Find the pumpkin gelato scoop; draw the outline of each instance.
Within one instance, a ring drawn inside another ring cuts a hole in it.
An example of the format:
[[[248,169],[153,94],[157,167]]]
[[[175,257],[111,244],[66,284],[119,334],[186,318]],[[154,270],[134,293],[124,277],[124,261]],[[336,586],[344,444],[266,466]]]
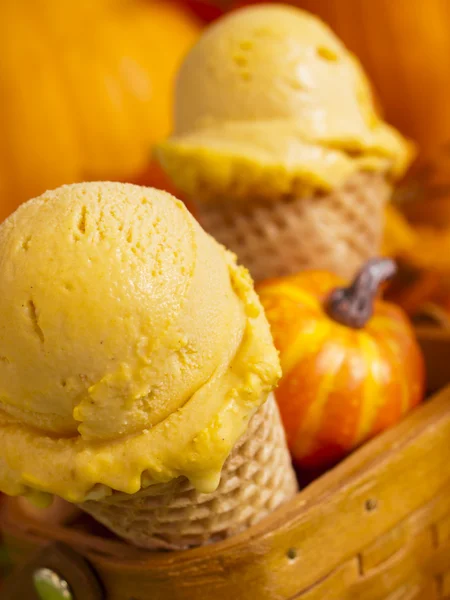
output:
[[[376,111],[369,83],[359,63],[327,26],[313,15],[293,7],[270,4],[242,9],[230,14],[209,27],[188,55],[178,74],[175,103],[175,128],[172,136],[158,148],[159,158],[178,188],[188,195],[202,202],[214,202],[226,198],[244,202],[254,197],[273,200],[287,194],[302,194],[311,189],[329,190],[341,184],[351,175],[363,169],[387,172],[393,177],[401,175],[410,161],[412,148],[394,129],[384,123]]]
[[[236,265],[234,257],[199,227],[180,201],[155,189],[115,183],[94,183],[65,186],[27,202],[0,226],[0,490],[12,495],[48,492],[74,502],[110,495],[113,490],[132,494],[150,484],[166,482],[183,475],[202,492],[211,492],[217,487],[222,465],[251,418],[276,383],[281,371],[269,328],[247,271]]]

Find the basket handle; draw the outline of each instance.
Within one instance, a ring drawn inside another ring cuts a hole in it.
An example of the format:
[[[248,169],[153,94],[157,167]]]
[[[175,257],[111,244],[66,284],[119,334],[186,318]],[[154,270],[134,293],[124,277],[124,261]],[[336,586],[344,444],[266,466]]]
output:
[[[36,554],[29,562],[15,570],[7,579],[1,590],[1,600],[105,600],[105,596],[98,580],[88,562],[67,546],[58,542],[47,545]]]

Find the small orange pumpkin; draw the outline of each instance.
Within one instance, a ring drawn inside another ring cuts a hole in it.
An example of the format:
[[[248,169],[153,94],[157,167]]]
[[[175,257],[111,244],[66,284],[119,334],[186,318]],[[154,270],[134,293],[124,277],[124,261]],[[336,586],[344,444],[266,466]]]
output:
[[[357,446],[398,421],[404,414],[419,403],[424,397],[424,361],[411,325],[403,311],[395,305],[375,299],[380,284],[395,273],[395,264],[389,259],[372,259],[362,270],[349,287],[342,287],[342,281],[332,273],[308,271],[292,276],[269,280],[260,284],[258,290],[269,321],[271,325],[275,343],[280,353],[283,376],[276,395],[294,462],[304,468],[313,469],[331,466]]]

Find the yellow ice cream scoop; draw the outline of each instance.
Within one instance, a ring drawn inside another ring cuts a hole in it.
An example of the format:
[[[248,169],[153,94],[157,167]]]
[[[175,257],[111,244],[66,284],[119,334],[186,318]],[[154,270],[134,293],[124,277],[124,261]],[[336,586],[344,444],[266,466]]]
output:
[[[234,257],[202,230],[181,203],[165,192],[125,184],[93,183],[65,186],[26,203],[0,226],[0,469],[0,490],[10,494],[28,493],[32,490],[54,493],[74,502],[111,493],[111,489],[132,493],[147,485],[185,475],[203,492],[215,489],[223,463],[248,421],[278,380],[279,365],[266,320],[246,270],[236,265]]]
[[[369,83],[359,63],[325,24],[310,14],[293,7],[269,4],[246,8],[227,15],[207,30],[185,59],[178,76],[175,104],[175,129],[172,137],[159,147],[158,154],[160,161],[179,188],[192,197],[205,202],[223,199],[243,200],[253,197],[275,199],[290,193],[299,195],[311,192],[311,188],[328,190],[341,184],[353,173],[365,169],[385,172],[394,178],[402,174],[411,159],[412,147],[394,129],[383,123],[376,111]]]

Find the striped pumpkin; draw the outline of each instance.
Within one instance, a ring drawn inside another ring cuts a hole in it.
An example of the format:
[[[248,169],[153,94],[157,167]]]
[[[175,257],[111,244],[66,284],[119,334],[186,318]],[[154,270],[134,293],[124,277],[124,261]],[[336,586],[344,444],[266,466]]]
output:
[[[326,272],[304,272],[297,275],[269,280],[261,284],[258,290],[272,329],[274,340],[280,354],[283,376],[276,395],[285,427],[289,445],[295,463],[302,468],[320,468],[332,465],[360,444],[395,423],[407,412],[422,400],[424,393],[424,364],[421,352],[408,319],[399,307],[370,297],[370,287],[375,296],[377,285],[367,285],[367,271],[362,286],[353,284],[348,288],[341,288],[342,282],[337,276]],[[336,288],[342,292],[341,315],[330,316],[329,299]],[[352,302],[357,309],[364,305],[368,311],[361,322],[354,324],[348,316],[348,304]]]

